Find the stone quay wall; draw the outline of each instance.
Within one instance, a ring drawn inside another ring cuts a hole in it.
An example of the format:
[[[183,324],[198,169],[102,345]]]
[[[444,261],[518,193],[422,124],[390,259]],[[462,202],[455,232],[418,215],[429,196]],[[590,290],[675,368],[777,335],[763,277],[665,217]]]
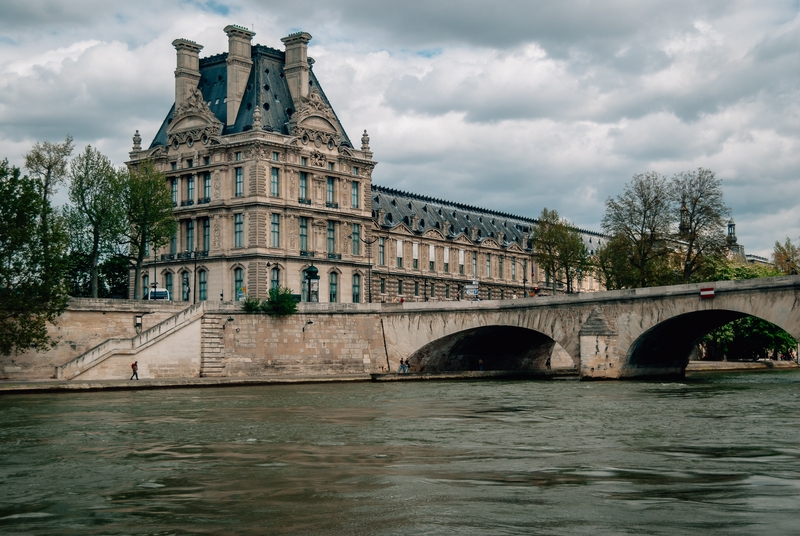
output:
[[[0,379],[24,380],[45,379],[54,377],[56,367],[64,364],[111,338],[131,338],[180,312],[187,307],[185,303],[174,302],[73,298],[69,301],[66,311],[58,319],[55,325],[48,325],[49,336],[57,345],[51,349],[43,352],[29,351],[18,355],[0,356]],[[143,319],[141,329],[137,330],[135,320],[138,315]]]

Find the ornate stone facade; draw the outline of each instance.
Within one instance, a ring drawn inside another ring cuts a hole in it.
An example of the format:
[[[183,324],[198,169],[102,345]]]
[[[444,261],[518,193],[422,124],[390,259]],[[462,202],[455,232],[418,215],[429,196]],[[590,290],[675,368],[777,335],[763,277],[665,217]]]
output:
[[[237,26],[228,26],[229,52],[199,59],[200,45],[183,39],[172,42],[178,53],[175,103],[148,149],[142,149],[141,138],[135,138],[129,166],[150,157],[165,174],[171,187],[179,231],[171,242],[147,259],[145,273],[161,287],[168,287],[175,300],[234,300],[247,294],[264,298],[270,287],[277,284],[290,288],[305,300],[309,299],[305,270],[313,264],[321,277],[310,298],[325,302],[461,300],[467,287],[477,280],[481,299],[511,298],[531,291],[540,280],[527,239],[534,220],[421,197],[371,185],[374,162],[366,129],[359,150],[353,146],[311,68],[314,60],[306,56],[310,34],[300,33],[284,38],[285,52],[251,43],[253,32]],[[585,240],[601,240],[601,235],[585,231]],[[587,280],[583,289],[598,288]]]

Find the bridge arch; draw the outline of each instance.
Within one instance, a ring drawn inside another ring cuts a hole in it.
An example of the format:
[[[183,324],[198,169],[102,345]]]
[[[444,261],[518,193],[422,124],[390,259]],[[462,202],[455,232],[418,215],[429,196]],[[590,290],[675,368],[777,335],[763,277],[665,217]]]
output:
[[[525,327],[505,325],[490,325],[472,328],[449,334],[428,343],[413,353],[409,358],[413,370],[421,372],[433,372],[478,370],[481,361],[484,370],[538,370],[545,369],[547,360],[551,357],[551,366],[555,368],[573,367],[574,363],[571,358],[556,341],[547,335]]]
[[[776,314],[761,316],[747,312],[725,308],[712,308],[678,314],[662,320],[640,334],[629,347],[624,360],[627,369],[645,369],[666,370],[679,368],[684,369],[688,363],[693,349],[708,333],[733,321],[743,318],[752,317],[767,321],[784,330],[797,339],[798,334],[791,331],[793,326],[786,322],[787,318],[775,318]]]

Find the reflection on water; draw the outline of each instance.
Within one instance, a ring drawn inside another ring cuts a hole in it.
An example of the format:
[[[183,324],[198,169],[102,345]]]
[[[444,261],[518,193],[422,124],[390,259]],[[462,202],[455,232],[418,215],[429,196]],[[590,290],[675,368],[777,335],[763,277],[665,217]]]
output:
[[[7,534],[653,534],[788,534],[800,532],[800,372],[713,375],[680,383],[612,382],[607,383],[491,381],[272,386],[240,388],[11,396],[0,398],[0,533]]]

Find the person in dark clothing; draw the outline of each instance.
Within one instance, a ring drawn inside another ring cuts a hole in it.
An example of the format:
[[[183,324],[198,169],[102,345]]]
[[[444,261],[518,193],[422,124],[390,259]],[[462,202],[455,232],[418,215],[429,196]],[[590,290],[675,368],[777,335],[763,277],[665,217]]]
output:
[[[131,365],[132,371],[132,375],[130,379],[131,380],[135,379],[133,378],[135,377],[137,381],[138,379],[139,381],[138,372],[138,361],[136,361]]]

